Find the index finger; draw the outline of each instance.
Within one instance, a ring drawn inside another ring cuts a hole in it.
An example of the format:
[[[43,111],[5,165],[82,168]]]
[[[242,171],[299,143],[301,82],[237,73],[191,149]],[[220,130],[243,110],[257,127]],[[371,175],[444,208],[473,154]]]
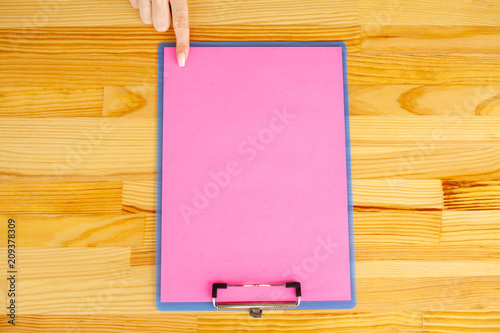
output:
[[[187,0],[170,0],[171,7],[172,13],[172,20],[175,33],[176,37],[176,50],[179,66],[183,67],[187,59],[189,52],[189,30],[188,9]]]

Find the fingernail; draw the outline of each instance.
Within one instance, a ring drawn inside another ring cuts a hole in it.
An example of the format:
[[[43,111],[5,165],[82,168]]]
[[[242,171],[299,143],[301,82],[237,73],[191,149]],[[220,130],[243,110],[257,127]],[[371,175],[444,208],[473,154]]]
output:
[[[185,65],[186,60],[186,56],[184,52],[182,52],[178,54],[178,64],[180,67],[184,67]]]

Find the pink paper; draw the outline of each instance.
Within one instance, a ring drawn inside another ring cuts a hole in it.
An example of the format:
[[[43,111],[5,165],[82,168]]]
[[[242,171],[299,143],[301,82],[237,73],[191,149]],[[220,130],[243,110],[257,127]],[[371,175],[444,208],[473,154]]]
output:
[[[165,51],[163,150],[163,183],[161,265],[161,302],[211,302],[211,283],[282,283],[290,281],[302,282],[302,301],[323,301],[350,300],[350,275],[342,59],[341,47],[192,47],[185,68],[179,68],[175,59],[175,48],[167,47]],[[293,289],[261,288],[232,288],[220,293],[221,301],[261,301],[294,299]]]

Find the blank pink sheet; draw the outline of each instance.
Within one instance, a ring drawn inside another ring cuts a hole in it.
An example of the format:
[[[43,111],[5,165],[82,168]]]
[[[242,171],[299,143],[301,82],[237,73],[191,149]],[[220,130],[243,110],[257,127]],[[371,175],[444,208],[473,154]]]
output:
[[[326,301],[351,300],[347,189],[342,57],[342,49],[338,47],[193,47],[185,68],[177,67],[174,47],[166,47],[164,65],[163,174],[162,196],[161,277],[161,302],[211,302],[211,287],[213,282],[240,283],[282,283],[290,281],[302,282],[302,301]],[[220,292],[220,301],[261,301],[294,299],[293,290],[270,288],[232,288]]]

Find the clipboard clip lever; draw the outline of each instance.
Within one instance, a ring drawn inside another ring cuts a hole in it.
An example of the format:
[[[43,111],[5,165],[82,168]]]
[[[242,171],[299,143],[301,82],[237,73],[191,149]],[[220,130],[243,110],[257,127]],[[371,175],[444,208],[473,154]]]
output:
[[[300,282],[287,282],[282,284],[237,284],[217,283],[213,283],[212,288],[212,302],[215,308],[223,310],[228,309],[249,309],[249,315],[254,318],[262,318],[262,309],[296,308],[300,305],[301,297],[301,287]],[[218,289],[226,289],[229,287],[280,287],[280,286],[288,288],[294,288],[297,300],[293,302],[272,302],[274,301],[266,302],[217,302],[217,293]]]

